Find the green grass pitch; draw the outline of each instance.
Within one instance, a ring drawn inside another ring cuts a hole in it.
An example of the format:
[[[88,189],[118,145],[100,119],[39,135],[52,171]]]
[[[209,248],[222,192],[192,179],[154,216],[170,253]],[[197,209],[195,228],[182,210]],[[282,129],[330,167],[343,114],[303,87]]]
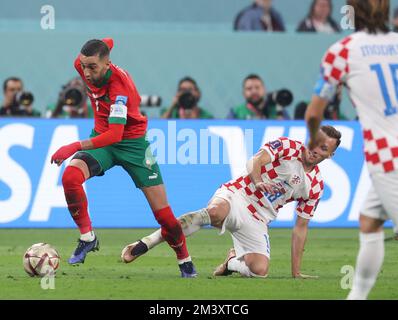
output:
[[[75,246],[78,234],[76,230],[66,229],[0,229],[0,299],[219,299],[344,299],[349,291],[341,289],[342,266],[349,265],[354,266],[358,247],[358,229],[310,229],[303,261],[302,272],[320,277],[315,280],[299,280],[290,278],[290,245],[291,229],[270,229],[271,251],[271,259],[269,275],[267,279],[242,278],[237,275],[215,279],[212,275],[213,268],[222,262],[232,242],[229,233],[219,237],[215,229],[202,230],[188,239],[189,249],[200,276],[195,279],[180,279],[174,253],[166,244],[162,244],[130,264],[124,264],[119,261],[120,253],[125,244],[132,242],[152,231],[148,229],[100,229],[96,231],[101,243],[101,251],[88,254],[85,264],[72,267],[66,263]],[[30,278],[24,271],[22,265],[22,255],[29,246],[38,242],[47,242],[56,247],[62,259],[55,281],[55,290],[42,290],[39,278]],[[398,241],[388,241],[386,245],[386,253],[383,269],[369,299],[397,299],[398,269]]]

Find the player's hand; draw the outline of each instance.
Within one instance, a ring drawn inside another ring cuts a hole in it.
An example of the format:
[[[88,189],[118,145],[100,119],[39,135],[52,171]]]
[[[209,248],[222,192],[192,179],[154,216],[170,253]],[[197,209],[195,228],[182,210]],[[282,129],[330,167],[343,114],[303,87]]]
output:
[[[320,276],[312,275],[308,275],[300,273],[298,273],[293,275],[293,278],[298,279],[318,279],[319,277]]]
[[[327,136],[322,130],[318,130],[317,134],[316,134],[315,138],[310,138],[309,143],[308,141],[308,146],[309,150],[313,150],[316,146],[322,144],[326,141],[327,137]]]
[[[262,192],[265,192],[269,194],[273,195],[277,193],[282,192],[278,186],[274,184],[270,183],[260,182],[256,183],[255,184],[256,189]]]
[[[60,148],[52,155],[51,160],[51,164],[56,163],[59,167],[62,163],[62,162],[69,158],[71,156],[78,151],[82,150],[81,144],[79,141],[68,145],[66,145]]]

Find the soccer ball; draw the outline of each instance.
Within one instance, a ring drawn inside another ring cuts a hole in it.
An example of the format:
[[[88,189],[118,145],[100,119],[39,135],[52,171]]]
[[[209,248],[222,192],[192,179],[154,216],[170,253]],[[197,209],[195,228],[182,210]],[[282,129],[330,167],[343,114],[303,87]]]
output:
[[[36,276],[43,277],[47,275],[54,275],[59,266],[60,257],[56,249],[50,245],[46,243],[37,243],[28,248],[23,257],[23,262],[24,270],[32,277]]]

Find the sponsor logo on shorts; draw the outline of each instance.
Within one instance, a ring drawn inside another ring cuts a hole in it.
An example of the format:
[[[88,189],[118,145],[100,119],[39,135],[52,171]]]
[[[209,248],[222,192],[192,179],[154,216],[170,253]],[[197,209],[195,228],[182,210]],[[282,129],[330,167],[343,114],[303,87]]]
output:
[[[147,178],[150,180],[157,179],[158,178],[158,174],[157,173],[153,173],[152,175]]]

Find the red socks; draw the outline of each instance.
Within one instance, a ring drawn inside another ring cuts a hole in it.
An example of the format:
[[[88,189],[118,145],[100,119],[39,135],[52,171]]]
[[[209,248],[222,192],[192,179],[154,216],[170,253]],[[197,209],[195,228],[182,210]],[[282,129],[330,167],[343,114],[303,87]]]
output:
[[[79,168],[72,166],[68,166],[63,175],[62,180],[67,204],[72,217],[79,228],[81,234],[82,234],[92,231],[91,221],[87,211],[88,205],[86,195],[82,185],[85,181],[84,173]],[[186,240],[179,221],[175,217],[170,207],[168,206],[164,208],[156,211],[154,213],[156,219],[161,226],[161,234],[162,236],[176,253],[178,260],[188,259],[189,255],[186,244]]]
[[[161,226],[161,234],[162,236],[176,253],[178,260],[182,260],[190,256],[189,255],[186,245],[186,240],[184,235],[179,221],[175,217],[170,207],[168,206],[164,208],[156,211],[154,213],[156,219]]]
[[[72,217],[79,228],[81,234],[87,233],[92,230],[91,221],[87,209],[88,205],[86,195],[82,185],[85,181],[84,173],[78,168],[73,166],[68,166],[63,174],[62,181],[67,204]]]

